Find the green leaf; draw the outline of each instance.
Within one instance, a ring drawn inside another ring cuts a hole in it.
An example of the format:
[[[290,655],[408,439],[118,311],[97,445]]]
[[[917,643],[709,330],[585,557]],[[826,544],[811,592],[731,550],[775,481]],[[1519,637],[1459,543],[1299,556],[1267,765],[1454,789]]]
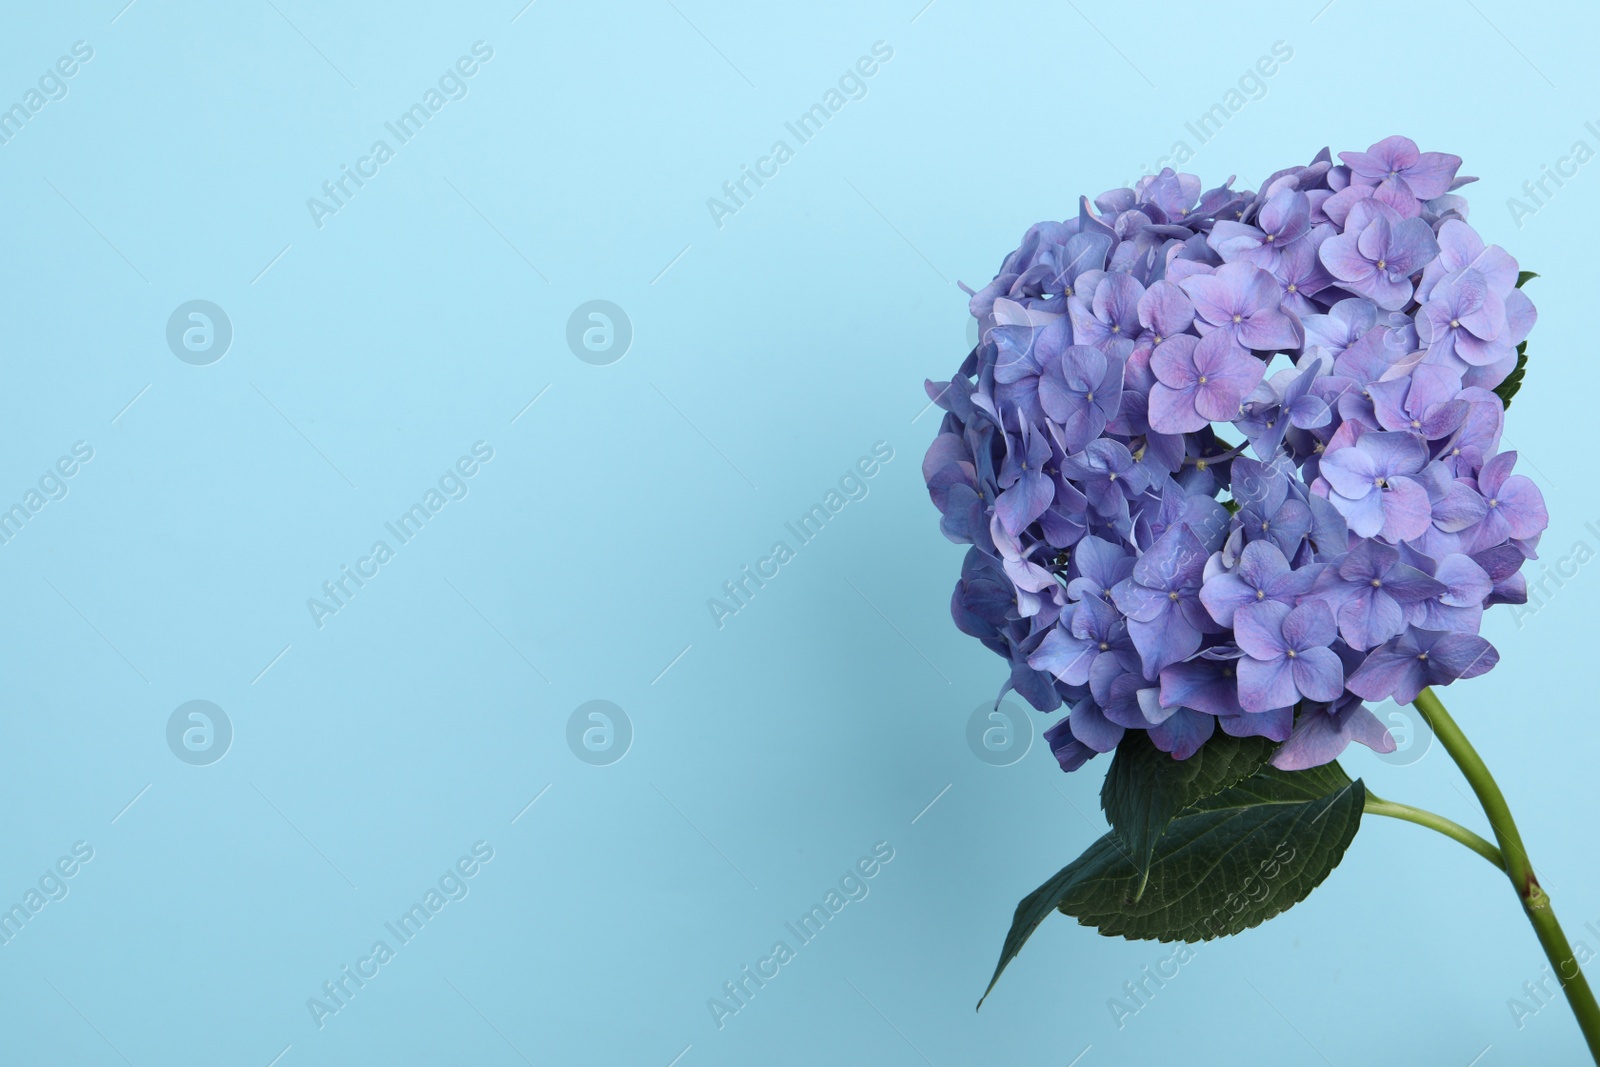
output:
[[[1078,876],[1078,868],[1100,845],[1115,838],[1107,834],[1081,856],[1020,902],[1015,910],[1012,924],[1005,938],[999,962],[989,984],[977,1005],[978,1010],[993,989],[1004,969],[1018,953],[1037,927],[1058,905],[1069,887]]]
[[[1336,867],[1358,829],[1365,797],[1364,783],[1350,780],[1337,763],[1305,771],[1285,772],[1270,768],[1200,801],[1174,819],[1156,845],[1144,894],[1134,899],[1142,876],[1115,833],[1107,834],[1018,905],[985,999],[1006,967],[1053,908],[1110,937],[1193,942],[1229,935],[1260,924],[1305,898]]]
[[[1513,371],[1494,389],[1494,393],[1501,399],[1504,408],[1508,408],[1512,399],[1520,389],[1525,375],[1525,368],[1527,364],[1527,357],[1526,353],[1527,341],[1522,341],[1517,347],[1517,360]]]
[[[1145,731],[1130,731],[1118,747],[1103,784],[1100,805],[1142,879],[1132,895],[1136,901],[1143,893],[1155,844],[1176,816],[1197,802],[1251,776],[1263,766],[1277,745],[1265,737],[1236,738],[1223,734],[1215,735],[1190,758],[1178,761],[1154,746]]]
[[[1522,341],[1517,347],[1518,357],[1514,368],[1510,375],[1493,390],[1501,398],[1504,409],[1509,407],[1512,398],[1519,390],[1523,381],[1527,362],[1526,349],[1527,341]],[[1534,272],[1520,270],[1515,285],[1519,289],[1528,281],[1541,276]]]

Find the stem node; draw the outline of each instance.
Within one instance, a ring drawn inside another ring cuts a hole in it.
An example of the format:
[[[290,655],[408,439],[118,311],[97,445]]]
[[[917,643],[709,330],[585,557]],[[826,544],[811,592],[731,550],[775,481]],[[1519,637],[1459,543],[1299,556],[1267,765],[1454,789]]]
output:
[[[1424,688],[1413,702],[1468,781],[1483,808],[1498,841],[1507,874],[1565,994],[1595,1062],[1600,1066],[1600,1007],[1551,906],[1550,899],[1537,880],[1519,832],[1501,790],[1482,759],[1431,689]]]

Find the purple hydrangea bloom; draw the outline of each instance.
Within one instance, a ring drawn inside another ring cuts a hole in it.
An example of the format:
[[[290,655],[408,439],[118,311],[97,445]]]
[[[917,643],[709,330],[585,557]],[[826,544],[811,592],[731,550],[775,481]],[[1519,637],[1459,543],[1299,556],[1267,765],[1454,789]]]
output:
[[[1292,706],[1301,700],[1332,701],[1343,695],[1343,668],[1338,656],[1329,648],[1337,633],[1332,613],[1324,602],[1312,600],[1293,608],[1281,603],[1267,602],[1243,608],[1235,617],[1235,636],[1246,657],[1239,660],[1239,702],[1246,711],[1260,712]]]
[[[1233,627],[1236,611],[1246,606],[1272,602],[1292,606],[1312,590],[1325,566],[1317,564],[1292,570],[1283,553],[1271,541],[1257,540],[1246,545],[1240,555],[1237,569],[1220,571],[1206,579],[1201,589],[1201,601],[1215,621],[1225,627]]]
[[[1047,416],[1061,427],[1061,443],[1068,452],[1079,452],[1100,435],[1109,420],[1119,409],[1124,376],[1123,359],[1107,355],[1099,349],[1084,345],[1070,345],[1043,369],[1038,386],[1040,403]]]
[[[1309,503],[1292,490],[1292,483],[1285,467],[1292,471],[1292,465],[1278,458],[1268,464],[1240,457],[1233,465],[1233,496],[1238,508],[1233,518],[1245,542],[1268,539],[1286,556],[1294,555],[1301,542],[1311,531],[1313,516]]]
[[[1391,698],[1401,703],[1410,703],[1425,686],[1444,685],[1459,679],[1476,677],[1490,670],[1498,661],[1498,651],[1479,635],[1409,628],[1373,651],[1348,680],[1349,691],[1364,699],[1377,701]]]
[[[1382,310],[1400,310],[1409,301],[1414,291],[1410,276],[1424,267],[1438,252],[1437,242],[1428,223],[1423,218],[1403,218],[1394,209],[1375,199],[1361,200],[1351,211],[1345,232],[1328,239],[1318,251],[1322,262],[1333,278],[1345,287],[1370,299]]]
[[[1422,629],[1478,633],[1485,604],[1496,584],[1486,569],[1470,556],[1460,553],[1450,553],[1437,560],[1415,553],[1421,566],[1432,566],[1432,576],[1441,588],[1433,595],[1416,600],[1407,610],[1407,622]]]
[[[1330,580],[1322,584],[1325,597],[1337,607],[1340,635],[1353,650],[1364,651],[1402,632],[1406,625],[1406,607],[1444,595],[1447,590],[1441,582],[1422,571],[1400,561],[1400,552],[1393,547],[1369,539],[1358,544],[1334,567],[1325,572]]]
[[[1514,354],[1504,302],[1490,287],[1483,275],[1474,269],[1468,268],[1451,277],[1433,291],[1432,298],[1422,306],[1417,322],[1419,333],[1425,335],[1430,352],[1440,357],[1454,356],[1472,366],[1485,366],[1501,361]]]
[[[1109,601],[1112,588],[1131,574],[1135,560],[1133,553],[1121,545],[1089,535],[1081,541],[1072,556],[1072,576],[1067,585],[1067,596],[1075,602],[1094,597]]]
[[[1070,717],[1061,720],[1045,731],[1045,738],[1063,771],[1070,772],[1078,769],[1098,752],[1074,738],[1071,729],[1071,722]]]
[[[1054,627],[1029,658],[1029,665],[1040,670],[1048,670],[1059,680],[1069,685],[1080,686],[1088,684],[1098,661],[1103,657],[1110,657],[1107,669],[1122,672],[1138,667],[1138,654],[1129,636],[1126,622],[1119,611],[1104,600],[1092,596],[1074,605],[1069,628]]]
[[[1322,368],[1319,360],[1307,359],[1302,369],[1285,369],[1264,385],[1265,397],[1261,387],[1244,407],[1244,414],[1235,422],[1249,438],[1258,455],[1277,458],[1284,437],[1290,429],[1315,430],[1329,425],[1334,416],[1328,403],[1312,390]]]
[[[1303,241],[1279,253],[1276,262],[1270,269],[1280,288],[1283,308],[1299,317],[1317,314],[1323,306],[1314,299],[1333,283],[1333,279],[1321,263],[1317,246],[1310,241]]]
[[[1329,499],[1349,523],[1350,531],[1362,537],[1381,537],[1392,542],[1420,536],[1430,523],[1431,509],[1426,488],[1414,478],[1428,463],[1427,447],[1411,434],[1400,432],[1366,432],[1352,446],[1324,456],[1320,465],[1321,476],[1333,490]]]
[[[1351,741],[1356,741],[1379,753],[1395,752],[1396,743],[1381,722],[1356,696],[1347,693],[1338,701],[1325,705],[1311,704],[1298,718],[1290,735],[1270,760],[1272,765],[1281,770],[1303,770],[1330,762],[1338,757]]]
[[[1461,398],[1461,376],[1444,366],[1421,365],[1414,368],[1409,376],[1372,383],[1367,389],[1376,422],[1385,430],[1410,432],[1426,442],[1447,438],[1464,422],[1469,410],[1469,404]]]
[[[1486,548],[1509,540],[1524,540],[1536,537],[1548,525],[1548,515],[1542,496],[1534,483],[1524,476],[1511,473],[1518,455],[1512,451],[1496,455],[1484,464],[1477,477],[1477,490],[1487,505],[1483,519],[1472,531],[1473,543]]]
[[[1057,719],[1044,733],[1063,770],[1074,770],[1136,730],[1177,759],[1189,758],[1218,734],[1271,739],[1274,766],[1293,771],[1333,761],[1351,741],[1389,752],[1394,743],[1365,701],[1414,699],[1420,690],[1485,673],[1499,656],[1478,633],[1487,607],[1529,600],[1523,569],[1549,521],[1542,495],[1501,447],[1505,402],[1493,391],[1511,374],[1538,313],[1519,287],[1519,264],[1468,225],[1458,158],[1391,136],[1362,152],[1329,153],[1271,175],[1262,191],[1215,187],[1169,170],[1079,204],[1070,218],[1032,226],[989,284],[970,296],[980,339],[949,380],[925,384],[943,419],[922,468],[944,535],[967,551],[950,605],[955,624],[1006,660],[1003,686]]]
[[[1199,339],[1187,334],[1174,337],[1156,347],[1149,362],[1157,380],[1149,395],[1149,416],[1151,428],[1166,433],[1182,433],[1200,430],[1210,422],[1230,420],[1238,416],[1242,399],[1260,382],[1266,365],[1235,344],[1225,330],[1217,330]]]
[[[1282,253],[1297,247],[1312,230],[1311,203],[1306,194],[1286,187],[1268,197],[1256,217],[1254,226],[1224,219],[1214,224],[1208,242],[1226,262],[1243,260],[1270,270],[1275,268]]]
[[[1123,443],[1105,438],[1100,438],[1092,442],[1080,453],[1069,457],[1062,467],[1063,474],[1081,485],[1091,507],[1102,517],[1128,519],[1129,502],[1147,490],[1150,483],[1149,475]]]
[[[1300,342],[1298,320],[1283,310],[1279,289],[1272,275],[1248,263],[1236,262],[1219,267],[1213,274],[1192,276],[1180,284],[1194,303],[1198,314],[1201,335],[1220,331],[1237,345],[1258,351],[1274,351],[1297,347]]]
[[[1366,179],[1370,183],[1388,181],[1400,186],[1418,200],[1430,200],[1440,196],[1449,190],[1462,161],[1460,157],[1438,152],[1419,152],[1416,143],[1402,136],[1391,136],[1375,144],[1365,152],[1340,152],[1340,157],[1356,176]]]
[[[1193,304],[1183,290],[1170,281],[1160,280],[1152,284],[1138,302],[1138,319],[1151,343],[1158,346],[1168,339],[1186,334],[1194,319],[1195,311]]]
[[[1026,423],[1022,423],[1020,434],[1006,435],[1006,453],[998,481],[1003,490],[995,503],[996,515],[1008,533],[1014,536],[1040,517],[1053,500],[1054,490],[1043,467],[1051,452],[1048,441]]]
[[[1145,294],[1144,286],[1129,274],[1117,272],[1104,275],[1095,288],[1091,299],[1087,300],[1081,295],[1072,296],[1067,303],[1075,339],[1082,345],[1096,345],[1113,352],[1120,342],[1132,342],[1141,332],[1139,309],[1141,299]]]
[[[1302,317],[1309,345],[1317,346],[1326,356],[1335,357],[1369,333],[1377,323],[1377,308],[1369,301],[1357,298],[1340,299],[1325,314]]]
[[[1215,626],[1198,598],[1208,551],[1186,525],[1172,527],[1138,559],[1129,578],[1122,580],[1111,592],[1118,608],[1128,617],[1128,628],[1137,641],[1147,677],[1156,678],[1163,667],[1185,658],[1199,649],[1202,631]]]
[[[1163,707],[1185,707],[1219,717],[1241,716],[1247,714],[1240,703],[1237,679],[1237,660],[1244,654],[1240,649],[1229,647],[1214,647],[1202,651],[1186,660],[1169,665],[1161,670],[1158,700]]]
[[[1187,759],[1200,749],[1213,733],[1218,720],[1185,707],[1180,707],[1172,710],[1164,720],[1146,729],[1151,741],[1159,749],[1170,754],[1176,759]]]

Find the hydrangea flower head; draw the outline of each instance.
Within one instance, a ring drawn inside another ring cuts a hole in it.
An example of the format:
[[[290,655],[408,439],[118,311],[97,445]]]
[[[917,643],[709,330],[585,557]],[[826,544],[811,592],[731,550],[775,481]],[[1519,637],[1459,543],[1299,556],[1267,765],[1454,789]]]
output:
[[[1214,187],[1170,170],[1088,200],[1068,220],[1036,224],[969,305],[982,337],[951,380],[926,385],[945,416],[923,468],[946,538],[970,546],[951,604],[956,624],[1008,661],[1007,690],[1060,717],[1045,733],[1063,769],[1072,771],[1136,730],[1177,759],[1189,758],[1217,733],[1278,741],[1274,765],[1297,770],[1332,761],[1352,740],[1386,752],[1395,745],[1366,702],[1414,699],[1421,689],[1483,674],[1499,655],[1477,632],[1487,606],[1527,600],[1521,569],[1549,521],[1540,490],[1499,447],[1505,401],[1493,391],[1511,374],[1537,312],[1518,286],[1518,262],[1469,225],[1457,158],[1390,136],[1362,152],[1329,153],[1274,174],[1261,192]]]

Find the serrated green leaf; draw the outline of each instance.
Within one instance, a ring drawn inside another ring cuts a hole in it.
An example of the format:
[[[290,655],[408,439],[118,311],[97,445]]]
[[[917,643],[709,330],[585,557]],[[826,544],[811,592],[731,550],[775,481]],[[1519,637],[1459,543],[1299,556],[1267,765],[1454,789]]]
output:
[[[1528,281],[1541,276],[1536,273],[1529,271],[1520,271],[1515,284],[1516,288],[1520,288]]]
[[[1514,369],[1493,391],[1501,400],[1504,408],[1509,408],[1512,399],[1520,389],[1524,379],[1528,358],[1526,354],[1526,340],[1518,345],[1518,355]]]
[[[1078,867],[1101,845],[1115,838],[1107,834],[1081,856],[1059,872],[1043,885],[1019,902],[1003,944],[1001,956],[991,980],[977,1005],[978,1010],[993,989],[1001,974],[1042,921],[1056,908],[1070,884],[1078,878]]]
[[[1264,737],[1235,738],[1221,733],[1212,738],[1187,760],[1178,760],[1156,748],[1145,731],[1129,731],[1118,746],[1101,790],[1101,806],[1142,880],[1133,895],[1135,900],[1143,893],[1154,847],[1174,817],[1200,800],[1217,793],[1254,774],[1264,765],[1277,744]]]
[[[1107,834],[1018,905],[985,997],[1046,915],[1055,908],[1110,937],[1194,942],[1230,935],[1259,924],[1303,900],[1337,866],[1360,824],[1366,789],[1360,780],[1352,782],[1336,763],[1297,773],[1268,768],[1220,793],[1206,797],[1174,819],[1156,845],[1144,894],[1135,901],[1132,894],[1142,877],[1115,834]]]
[[[1125,854],[1114,846],[1106,847],[1095,871],[1085,870],[1063,896],[1057,908],[1107,936],[1141,939],[1200,941],[1233,934],[1263,922],[1303,899],[1337,865],[1359,826],[1365,795],[1364,783],[1351,781],[1337,763],[1303,772],[1282,772],[1270,767],[1220,793],[1202,799],[1172,823],[1158,845],[1144,896],[1132,902],[1128,890],[1138,878]]]

